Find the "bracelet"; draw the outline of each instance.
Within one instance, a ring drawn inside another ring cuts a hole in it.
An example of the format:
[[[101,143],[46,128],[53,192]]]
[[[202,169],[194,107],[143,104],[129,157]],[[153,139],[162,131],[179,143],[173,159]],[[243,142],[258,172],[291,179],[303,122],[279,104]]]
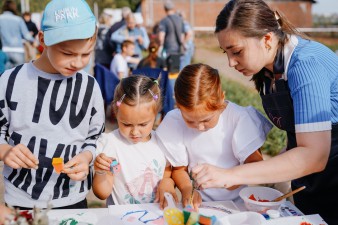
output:
[[[98,170],[99,171],[95,171],[95,174],[100,175],[106,175],[106,171],[102,171]]]

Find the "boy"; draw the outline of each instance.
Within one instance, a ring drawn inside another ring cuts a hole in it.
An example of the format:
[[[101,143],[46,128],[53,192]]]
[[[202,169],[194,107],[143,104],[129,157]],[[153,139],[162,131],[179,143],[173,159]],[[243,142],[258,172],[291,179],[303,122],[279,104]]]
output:
[[[40,58],[4,72],[0,79],[0,158],[5,164],[3,173],[5,178],[5,200],[8,205],[18,206],[22,209],[35,207],[45,208],[49,199],[55,208],[87,208],[86,196],[91,187],[92,179],[90,165],[93,159],[97,139],[104,129],[104,110],[102,97],[99,87],[94,78],[82,70],[88,63],[96,42],[96,20],[85,0],[52,0],[45,8],[41,24],[41,30],[38,35],[39,40],[44,49]],[[64,165],[60,174],[55,171],[52,164],[53,158],[63,158]]]
[[[114,57],[111,63],[110,67],[110,71],[121,80],[121,79],[129,76],[129,70],[128,63],[131,63],[138,64],[140,59],[132,57],[134,53],[135,46],[134,42],[133,42],[129,40],[126,40],[122,43],[121,48],[121,53],[117,53]]]

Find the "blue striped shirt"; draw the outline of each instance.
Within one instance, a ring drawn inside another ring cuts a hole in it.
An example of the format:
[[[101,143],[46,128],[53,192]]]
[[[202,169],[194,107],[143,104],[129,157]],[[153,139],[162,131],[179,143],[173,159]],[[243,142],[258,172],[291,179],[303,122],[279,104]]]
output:
[[[298,43],[293,52],[287,67],[287,75],[288,83],[293,101],[295,122],[296,133],[303,132],[309,132],[331,130],[332,124],[338,124],[338,56],[331,50],[318,42],[306,40],[298,37]]]

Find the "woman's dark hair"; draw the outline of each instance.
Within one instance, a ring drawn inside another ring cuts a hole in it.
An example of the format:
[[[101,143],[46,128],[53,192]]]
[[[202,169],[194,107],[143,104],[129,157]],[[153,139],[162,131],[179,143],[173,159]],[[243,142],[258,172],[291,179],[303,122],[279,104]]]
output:
[[[2,12],[7,11],[9,11],[16,15],[17,15],[17,7],[15,1],[11,0],[6,0],[3,4],[2,8]]]
[[[235,30],[245,37],[262,39],[266,33],[273,32],[279,40],[279,47],[282,48],[288,40],[288,35],[297,35],[307,39],[309,39],[306,35],[298,31],[287,19],[282,13],[273,10],[262,0],[230,0],[217,16],[216,23],[215,33],[218,33],[223,30]],[[257,89],[257,81],[262,79],[256,76],[263,76],[261,72],[252,77],[255,82]]]

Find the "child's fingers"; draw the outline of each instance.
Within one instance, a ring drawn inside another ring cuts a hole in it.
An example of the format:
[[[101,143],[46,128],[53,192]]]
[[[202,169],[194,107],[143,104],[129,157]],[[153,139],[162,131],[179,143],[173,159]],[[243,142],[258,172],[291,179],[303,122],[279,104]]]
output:
[[[21,168],[37,168],[37,165],[38,161],[29,149],[25,146],[21,144],[18,144],[7,151],[3,160],[4,161],[6,165],[11,166],[11,167],[16,169]]]
[[[193,208],[196,210],[198,210],[200,205],[201,205],[202,201],[202,199],[200,193],[197,191],[195,191],[194,194],[193,204]]]
[[[29,163],[29,165],[33,165],[30,167],[33,167],[39,164],[39,161],[34,155],[26,146],[22,145],[20,145],[20,149],[21,149],[23,154],[24,154],[26,159],[28,159]]]
[[[82,172],[67,174],[68,177],[73,180],[80,181],[85,180],[87,177],[88,175],[89,174],[83,171]]]

